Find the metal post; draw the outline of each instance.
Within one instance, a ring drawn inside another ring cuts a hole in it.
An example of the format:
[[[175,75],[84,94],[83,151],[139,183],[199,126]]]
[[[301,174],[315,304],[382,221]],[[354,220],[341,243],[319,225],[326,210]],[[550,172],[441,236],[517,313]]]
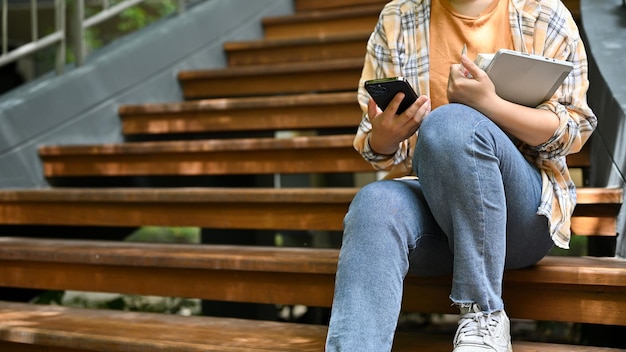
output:
[[[186,10],[186,1],[184,0],[178,0],[178,4],[177,9],[178,14],[181,14],[185,12]]]
[[[75,58],[77,66],[81,66],[84,62],[85,58],[85,43],[84,32],[85,32],[83,23],[84,17],[84,0],[75,0],[74,22],[73,41]]]
[[[57,46],[56,57],[56,74],[61,75],[64,71],[66,51],[66,42],[67,38],[66,33],[66,22],[65,18],[66,0],[55,0],[55,7],[56,15],[55,17],[56,31],[62,33],[60,41]]]
[[[36,42],[38,39],[38,20],[37,1],[35,0],[31,0],[31,34],[32,42]]]
[[[3,55],[7,53],[8,51],[8,9],[7,0],[3,0],[2,3],[2,53]]]

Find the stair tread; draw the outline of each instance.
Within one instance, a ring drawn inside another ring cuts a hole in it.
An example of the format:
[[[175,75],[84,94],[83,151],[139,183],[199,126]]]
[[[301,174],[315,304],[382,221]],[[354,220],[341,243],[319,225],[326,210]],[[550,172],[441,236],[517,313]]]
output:
[[[37,245],[37,239],[26,240],[19,238],[7,238],[0,241],[0,283],[4,286],[105,292],[194,298],[238,302],[250,302],[270,304],[300,304],[327,308],[331,305],[338,252],[334,249],[241,247],[213,245],[151,244],[127,243],[122,244],[71,240],[43,240]],[[534,267],[505,271],[503,291],[509,315],[516,318],[624,325],[626,320],[623,310],[626,280],[626,261],[613,258],[569,257],[546,257]],[[437,313],[454,313],[448,298],[452,282],[448,276],[421,278],[410,275],[405,280],[405,296],[403,307],[408,312]],[[579,305],[584,305],[588,309],[581,310]]]
[[[379,4],[381,7],[389,1],[387,0],[356,0],[330,1],[322,2],[318,0],[310,0],[304,1],[300,0],[296,2],[296,11],[302,12],[303,11],[317,11],[332,10],[338,8],[343,8],[348,7],[352,8],[359,7],[363,6],[367,4]]]
[[[284,149],[288,150],[299,149],[311,149],[347,147],[352,150],[354,135],[333,135],[329,136],[299,136],[287,138],[248,138],[226,139],[193,140],[173,141],[158,141],[85,145],[56,145],[40,147],[39,152],[42,157],[55,156],[88,155],[118,155],[176,153],[235,151],[256,151]],[[354,152],[356,157],[361,158],[359,154]]]
[[[357,104],[355,92],[341,92],[339,93],[313,94],[292,95],[288,96],[254,97],[244,97],[213,99],[206,99],[193,101],[181,102],[154,103],[146,104],[122,105],[118,110],[119,114],[123,115],[128,114],[144,114],[165,113],[188,112],[222,111],[227,110],[249,110],[266,107],[306,106],[341,102],[345,102]]]
[[[365,56],[366,44],[372,30],[360,30],[358,28],[349,33],[315,33],[306,37],[287,37],[269,38],[253,41],[228,42],[223,45],[228,59],[228,67],[239,67],[274,64],[292,62],[316,62],[336,59],[357,58],[361,59]]]
[[[323,21],[333,19],[345,19],[355,17],[360,17],[366,15],[371,15],[377,19],[384,4],[376,4],[374,5],[364,5],[353,8],[343,8],[318,11],[317,10],[297,13],[290,15],[267,17],[262,20],[262,21],[265,26],[278,24],[312,22]]]
[[[180,71],[178,77],[180,81],[215,78],[242,77],[260,75],[285,74],[294,74],[306,72],[320,72],[330,70],[342,70],[347,69],[362,68],[364,60],[363,58],[347,58],[343,59],[326,60],[317,62],[287,63],[235,67],[231,67],[202,70],[204,69]]]
[[[265,49],[283,47],[296,47],[304,45],[309,45],[331,43],[340,43],[350,41],[359,41],[363,42],[363,49],[365,49],[365,44],[371,33],[372,32],[354,32],[350,33],[345,33],[329,35],[320,35],[312,37],[277,38],[267,38],[258,40],[242,41],[228,42],[224,44],[224,49],[227,51],[232,51],[258,49]]]
[[[273,247],[231,245],[178,244],[126,242],[93,240],[74,240],[12,237],[0,237],[0,260],[12,260],[42,262],[74,263],[88,265],[116,265],[161,268],[174,268],[258,271],[291,272],[305,274],[335,274],[339,251],[335,249],[311,248]],[[606,257],[585,257],[547,256],[536,265],[528,268],[506,271],[505,282],[516,282],[550,284],[583,285],[626,287],[626,260]],[[424,281],[450,281],[447,277],[427,278]]]
[[[298,136],[286,138],[261,137],[257,138],[235,138],[192,140],[133,142],[107,144],[83,145],[49,145],[39,147],[39,154],[44,164],[44,173],[46,177],[90,176],[173,175],[216,175],[239,174],[296,173],[373,172],[373,167],[354,151],[353,142],[354,134],[335,134],[318,136]],[[582,152],[567,157],[571,167],[584,167],[587,161],[586,154]]]
[[[317,325],[210,317],[188,317],[160,314],[72,308],[8,302],[0,302],[0,319],[4,322],[0,328],[4,340],[13,343],[37,344],[41,346],[126,352],[166,350],[170,352],[236,351],[323,351],[326,332],[326,327]],[[449,351],[453,333],[398,332],[394,345],[394,352],[414,351],[417,343],[424,352],[440,352]],[[619,349],[530,342],[512,341],[516,352],[613,352]]]
[[[360,73],[362,71],[363,57],[357,58],[344,58],[298,62],[270,63],[266,64],[248,65],[206,70],[190,70],[178,72],[178,77],[185,99],[189,100],[193,99],[255,96],[268,96],[347,91],[356,92]]]
[[[352,148],[353,135],[333,135],[329,136],[302,136],[287,138],[253,138],[219,139],[188,141],[141,142],[101,145],[75,145],[42,147],[39,152],[44,164],[44,174],[48,177],[93,176],[214,175],[251,174],[300,173],[374,172],[374,169]]]
[[[85,201],[90,202],[108,201],[125,202],[176,202],[186,203],[203,202],[257,202],[261,203],[292,202],[312,203],[317,202],[340,203],[350,202],[359,189],[355,187],[309,188],[225,188],[221,187],[201,188],[191,187],[187,188],[109,188],[105,189],[91,188],[57,188],[35,189],[4,189],[0,191],[0,201],[5,202],[23,201],[36,202],[60,201],[65,202]],[[596,187],[582,187],[577,189],[577,205],[592,204],[622,204],[624,191],[620,188]]]
[[[181,133],[198,133],[215,132],[219,133],[240,131],[317,130],[349,127],[355,131],[361,119],[361,111],[354,92],[345,92],[341,93],[307,94],[284,96],[249,97],[239,98],[208,99],[195,101],[152,104],[122,105],[118,110],[123,126],[124,135],[144,134],[149,135],[163,135]]]
[[[317,202],[332,203],[343,203],[350,202],[358,190],[357,188],[237,188],[212,187],[210,188],[109,188],[105,189],[89,188],[61,188],[39,189],[6,189],[0,191],[0,201],[9,202],[13,201],[46,202],[52,201],[69,202],[83,201],[88,202],[112,201],[117,202],[172,202],[181,203],[214,202],[235,203],[240,202],[271,203],[284,202],[313,203]]]

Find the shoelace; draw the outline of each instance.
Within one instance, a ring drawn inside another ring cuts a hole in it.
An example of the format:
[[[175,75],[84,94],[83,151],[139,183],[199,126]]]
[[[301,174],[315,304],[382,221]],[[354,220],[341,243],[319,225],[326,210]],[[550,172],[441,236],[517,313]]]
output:
[[[473,312],[464,314],[459,323],[459,327],[454,340],[457,341],[460,335],[469,336],[493,336],[499,321],[497,317],[491,314],[475,313]]]

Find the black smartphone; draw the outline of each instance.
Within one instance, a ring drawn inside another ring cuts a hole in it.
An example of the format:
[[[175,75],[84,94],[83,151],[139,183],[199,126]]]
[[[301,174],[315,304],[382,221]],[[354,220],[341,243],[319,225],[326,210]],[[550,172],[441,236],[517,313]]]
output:
[[[394,77],[390,78],[384,78],[365,81],[365,88],[381,110],[385,110],[397,93],[402,92],[406,95],[405,96],[398,109],[396,114],[401,114],[419,98],[405,78],[401,77]]]

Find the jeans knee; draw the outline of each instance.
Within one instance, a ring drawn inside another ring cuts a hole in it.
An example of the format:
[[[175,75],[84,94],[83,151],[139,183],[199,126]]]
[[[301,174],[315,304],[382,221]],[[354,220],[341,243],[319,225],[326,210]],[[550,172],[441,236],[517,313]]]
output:
[[[467,106],[460,104],[447,104],[433,110],[423,122],[419,130],[419,140],[429,145],[438,146],[444,145],[453,147],[458,146],[460,141],[467,139],[475,128],[476,120],[476,116],[481,114],[475,110]]]
[[[370,183],[361,188],[353,200],[350,206],[350,210],[346,216],[353,216],[366,217],[362,220],[375,219],[378,217],[387,217],[388,212],[395,212],[394,209],[404,208],[407,205],[403,199],[407,196],[406,190],[402,185],[395,181],[389,180],[384,180]]]

